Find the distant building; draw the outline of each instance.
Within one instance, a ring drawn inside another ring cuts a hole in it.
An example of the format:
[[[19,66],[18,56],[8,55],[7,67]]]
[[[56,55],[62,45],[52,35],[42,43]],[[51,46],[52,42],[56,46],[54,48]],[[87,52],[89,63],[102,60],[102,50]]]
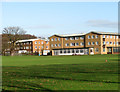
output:
[[[118,54],[120,51],[120,34],[116,33],[102,32],[97,32],[93,31],[88,33],[82,34],[84,33],[80,34],[64,35],[56,35],[56,34],[50,37],[49,36],[50,44],[50,50],[52,53],[52,55],[86,55],[91,54],[89,55],[94,54]]]
[[[20,40],[16,41],[16,48],[15,49],[16,53],[28,53],[28,54],[32,53],[36,53],[40,55],[46,55],[51,52],[50,51],[49,48],[50,50],[49,45],[49,40],[47,39],[27,39],[25,40]]]

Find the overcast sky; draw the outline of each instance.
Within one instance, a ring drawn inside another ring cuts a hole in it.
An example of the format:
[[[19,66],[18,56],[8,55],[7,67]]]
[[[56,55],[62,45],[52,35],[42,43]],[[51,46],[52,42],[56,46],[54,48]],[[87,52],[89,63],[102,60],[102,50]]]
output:
[[[116,2],[65,2],[57,2],[59,3],[51,2],[9,2],[6,2],[2,3],[2,28],[10,26],[19,26],[25,30],[27,31],[27,33],[36,35],[37,36],[43,36],[47,37],[52,35],[55,34],[63,34],[82,33],[88,32],[91,30],[110,32],[117,32],[118,30],[117,26],[118,18],[118,3]]]

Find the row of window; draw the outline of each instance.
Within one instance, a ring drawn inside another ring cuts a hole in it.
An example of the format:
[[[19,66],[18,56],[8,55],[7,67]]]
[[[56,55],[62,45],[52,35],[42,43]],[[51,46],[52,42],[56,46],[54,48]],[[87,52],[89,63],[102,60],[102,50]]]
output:
[[[120,42],[106,42],[107,46],[109,43],[110,45],[115,44],[113,45],[118,44],[116,45],[120,44]],[[103,41],[103,45],[105,45],[105,41]]]
[[[37,45],[36,47],[35,45],[35,49],[37,49]],[[48,49],[48,46],[46,46],[46,49]],[[40,46],[39,45],[38,47],[40,50]],[[41,47],[43,50],[43,46],[41,46]]]
[[[93,38],[91,39],[98,38],[98,35],[94,35],[90,36],[89,34],[88,39]]]
[[[71,38],[68,37],[66,38],[64,39],[66,40],[70,40],[68,39],[72,40],[75,40],[84,39],[84,37],[69,37]],[[60,41],[60,38],[52,38],[51,41]]]
[[[32,43],[33,42],[28,42],[24,43],[17,43],[17,45],[28,45]]]
[[[88,42],[88,45],[96,45],[94,44],[98,45],[98,42]]]
[[[66,42],[65,46],[79,46],[79,43],[69,43],[71,44],[67,43]],[[55,46],[56,48],[58,46],[59,47],[62,45],[60,44],[55,44]],[[84,42],[81,42],[80,45],[83,46],[84,44]],[[52,48],[54,45],[52,44],[51,45]]]
[[[115,40],[115,37],[116,37],[118,40],[119,36],[111,36],[113,35],[108,36],[110,35],[104,35],[101,37],[106,38],[110,38],[108,37],[113,38],[114,37]]]

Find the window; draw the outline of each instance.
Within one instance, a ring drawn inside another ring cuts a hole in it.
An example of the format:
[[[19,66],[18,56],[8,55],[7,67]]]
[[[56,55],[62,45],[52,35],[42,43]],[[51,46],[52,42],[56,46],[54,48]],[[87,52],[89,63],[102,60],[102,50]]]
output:
[[[48,41],[46,41],[46,44],[48,44]]]
[[[105,35],[103,35],[103,38],[105,38]]]
[[[27,49],[29,49],[28,45],[26,48]]]
[[[96,35],[96,38],[98,38],[98,35]]]
[[[78,40],[79,38],[80,37],[75,37],[75,40]]]
[[[40,47],[43,49],[43,46]]]
[[[120,42],[117,43],[120,45]]]
[[[70,53],[70,50],[68,50],[68,53]]]
[[[95,48],[95,52],[98,52],[100,50],[97,48]]]
[[[53,44],[51,44],[51,47],[53,47]]]
[[[55,41],[57,41],[57,38],[55,38]]]
[[[115,42],[112,43],[115,45]]]
[[[112,45],[112,42],[110,42],[110,45]]]
[[[96,45],[98,45],[98,42],[96,42]]]
[[[39,43],[40,45],[40,42]]]
[[[96,44],[94,43],[96,42],[92,42],[92,45]]]
[[[75,43],[72,43],[69,45],[74,46],[75,46]]]
[[[48,46],[45,47],[48,49]]]
[[[58,41],[60,41],[60,38],[58,38]]]
[[[81,46],[85,45],[84,44],[84,42],[81,42]]]
[[[106,38],[109,38],[108,34],[107,36],[106,34]]]
[[[83,53],[83,50],[80,50],[80,53]]]
[[[55,44],[55,47],[57,47],[57,44]]]
[[[25,42],[24,45],[26,44]]]
[[[35,46],[35,49],[37,49],[37,46]]]
[[[70,37],[70,40],[74,40],[74,37]]]
[[[115,35],[114,38],[115,40]]]
[[[40,43],[43,44],[43,42]]]
[[[90,36],[88,36],[88,39],[90,39]]]
[[[66,53],[66,50],[64,50],[64,53]]]
[[[118,42],[115,43],[118,45]]]
[[[94,36],[94,35],[92,35],[92,39],[96,38]]]
[[[72,53],[74,53],[75,52],[73,48]]]
[[[67,44],[64,45],[69,46],[68,42]]]
[[[112,38],[112,35],[109,37]]]
[[[105,48],[103,48],[103,52],[105,52]]]
[[[65,40],[68,40],[70,38],[65,38]]]
[[[109,43],[110,42],[106,42],[107,46]]]
[[[103,41],[103,45],[105,45],[105,41]]]
[[[62,44],[58,44],[59,48],[61,45]]]
[[[52,41],[54,41],[53,37],[51,40]]]
[[[80,39],[84,39],[83,35],[81,38],[80,36]]]
[[[40,45],[39,48],[40,50]]]
[[[76,53],[79,53],[79,51],[80,50],[76,49]]]
[[[37,42],[34,43],[37,44]]]
[[[79,43],[75,43],[75,46],[79,46]]]
[[[91,45],[91,42],[88,42],[88,45]]]
[[[116,36],[116,39],[118,39],[118,36]]]
[[[62,53],[62,50],[60,50],[60,53]]]

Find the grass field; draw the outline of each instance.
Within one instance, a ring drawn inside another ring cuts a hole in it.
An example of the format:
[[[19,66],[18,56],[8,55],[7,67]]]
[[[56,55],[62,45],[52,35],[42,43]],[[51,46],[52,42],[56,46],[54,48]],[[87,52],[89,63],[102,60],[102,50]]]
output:
[[[95,55],[93,56],[39,56],[16,56],[12,57],[8,56],[4,56],[2,57],[3,61],[2,63],[3,65],[3,90],[16,91],[21,91],[26,90],[36,92],[34,91],[41,90],[49,90],[47,91],[56,90],[117,90],[118,88],[118,55]],[[104,61],[108,60],[107,61],[107,62]]]

